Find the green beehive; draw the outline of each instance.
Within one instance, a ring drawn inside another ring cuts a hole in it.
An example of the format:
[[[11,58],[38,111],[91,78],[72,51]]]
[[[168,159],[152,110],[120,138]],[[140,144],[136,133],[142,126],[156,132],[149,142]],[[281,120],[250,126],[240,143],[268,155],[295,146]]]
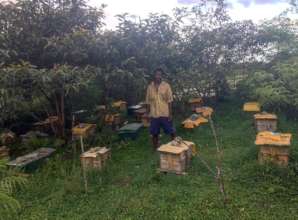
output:
[[[133,140],[137,138],[139,133],[139,132],[143,126],[143,124],[141,123],[132,123],[124,126],[119,129],[118,134],[121,140],[122,139],[133,139]]]

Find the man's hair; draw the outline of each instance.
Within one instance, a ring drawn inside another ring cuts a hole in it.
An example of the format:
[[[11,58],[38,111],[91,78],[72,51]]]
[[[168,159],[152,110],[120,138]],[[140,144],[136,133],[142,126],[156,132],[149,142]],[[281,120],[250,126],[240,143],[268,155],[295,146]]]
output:
[[[156,68],[153,73],[156,74],[158,72],[160,72],[163,76],[165,72],[164,71],[162,68]]]

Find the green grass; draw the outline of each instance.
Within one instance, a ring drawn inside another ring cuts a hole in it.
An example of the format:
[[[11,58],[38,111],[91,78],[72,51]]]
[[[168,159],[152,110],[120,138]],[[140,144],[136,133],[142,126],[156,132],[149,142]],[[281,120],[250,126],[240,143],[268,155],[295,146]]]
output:
[[[213,177],[197,157],[193,159],[188,175],[178,176],[171,174],[158,174],[156,170],[158,166],[158,155],[152,150],[148,132],[144,131],[138,140],[124,144],[112,144],[112,158],[108,165],[107,169],[99,173],[89,173],[88,184],[88,193],[84,193],[84,187],[80,169],[78,156],[75,161],[64,155],[58,155],[31,177],[29,186],[18,193],[17,197],[23,206],[19,216],[20,219],[298,219],[298,175],[297,124],[280,116],[279,131],[293,132],[293,138],[290,164],[289,168],[279,168],[272,166],[258,166],[257,161],[257,149],[254,145],[255,131],[252,122],[252,115],[241,111],[241,105],[230,102],[220,103],[216,109],[214,120],[221,144],[224,149],[224,160],[223,165],[226,188],[229,199],[228,205],[224,207],[218,188]],[[200,156],[214,168],[215,164],[216,150],[214,141],[209,124],[188,132],[178,127],[178,134],[187,140],[194,141],[197,145]],[[163,142],[167,141],[168,137],[162,137]]]

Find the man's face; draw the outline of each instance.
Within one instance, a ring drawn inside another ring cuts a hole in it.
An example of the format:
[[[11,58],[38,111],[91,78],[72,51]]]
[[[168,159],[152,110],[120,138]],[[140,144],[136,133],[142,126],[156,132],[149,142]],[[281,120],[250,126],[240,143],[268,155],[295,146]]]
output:
[[[154,76],[154,80],[156,83],[160,83],[162,79],[162,75],[160,71],[156,71]]]

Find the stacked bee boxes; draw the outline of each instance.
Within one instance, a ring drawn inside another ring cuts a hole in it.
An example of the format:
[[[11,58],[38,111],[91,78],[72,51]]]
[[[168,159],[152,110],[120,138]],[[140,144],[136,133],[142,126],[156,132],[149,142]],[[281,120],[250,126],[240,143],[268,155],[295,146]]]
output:
[[[160,169],[158,169],[162,172],[168,172],[178,174],[184,174],[186,170],[186,169],[190,164],[193,151],[194,147],[195,149],[194,143],[176,139],[176,140],[173,141],[158,148],[158,151],[160,155]]]
[[[123,101],[119,100],[121,101],[117,101],[112,104],[112,107],[115,108],[119,109],[121,111],[126,111],[127,109],[127,102]]]
[[[259,150],[259,154],[258,159],[260,164],[262,164],[266,162],[271,162],[278,165],[283,166],[287,166],[289,161],[289,157],[291,141],[291,134],[281,133],[276,133],[265,131],[266,132],[261,132],[257,135],[255,143],[260,148]]]
[[[270,114],[263,112],[264,113],[259,113],[254,115],[255,123],[256,128],[257,132],[267,131],[271,131],[273,132],[277,130],[277,116],[274,114]]]
[[[111,150],[105,147],[94,147],[96,148],[91,148],[91,149],[84,153],[82,153],[80,157],[82,166],[84,170],[96,169],[100,170],[104,168],[105,167],[108,160],[111,156]]]

